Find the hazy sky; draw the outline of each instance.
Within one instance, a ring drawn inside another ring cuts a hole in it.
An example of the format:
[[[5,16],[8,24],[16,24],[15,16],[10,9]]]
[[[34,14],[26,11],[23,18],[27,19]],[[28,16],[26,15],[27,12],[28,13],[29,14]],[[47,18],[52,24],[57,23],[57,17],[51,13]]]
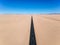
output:
[[[40,14],[53,13],[60,13],[60,0],[0,0],[0,13],[4,14],[5,13],[10,13],[17,14],[15,13],[20,14],[18,13],[23,14]]]

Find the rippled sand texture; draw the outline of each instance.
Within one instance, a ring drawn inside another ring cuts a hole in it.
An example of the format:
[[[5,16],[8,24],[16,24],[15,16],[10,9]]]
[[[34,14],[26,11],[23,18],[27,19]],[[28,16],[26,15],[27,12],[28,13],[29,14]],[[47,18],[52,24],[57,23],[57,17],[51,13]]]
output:
[[[30,23],[31,21],[30,22],[31,16],[25,15],[26,16],[22,15],[24,16],[20,15],[0,15],[0,45],[29,45],[29,41],[30,27]]]
[[[36,35],[37,45],[60,45],[60,15],[37,15],[39,16],[35,15],[33,16],[34,20],[35,31]]]

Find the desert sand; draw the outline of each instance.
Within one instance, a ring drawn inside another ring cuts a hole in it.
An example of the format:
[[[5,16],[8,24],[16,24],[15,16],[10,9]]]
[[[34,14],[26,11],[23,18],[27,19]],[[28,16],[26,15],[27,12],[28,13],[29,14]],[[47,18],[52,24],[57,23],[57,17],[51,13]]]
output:
[[[35,15],[33,16],[34,20],[35,32],[36,35],[37,45],[60,45],[60,15],[37,15],[39,16]]]
[[[0,45],[29,45],[30,33],[31,19],[31,15],[0,15]],[[35,30],[36,39],[37,45],[60,45],[60,15],[32,15],[33,17],[34,26]]]
[[[30,29],[30,24],[31,20],[30,22],[30,16],[26,15],[25,16],[23,15],[24,16],[20,15],[0,15],[0,45],[29,45],[29,41]]]

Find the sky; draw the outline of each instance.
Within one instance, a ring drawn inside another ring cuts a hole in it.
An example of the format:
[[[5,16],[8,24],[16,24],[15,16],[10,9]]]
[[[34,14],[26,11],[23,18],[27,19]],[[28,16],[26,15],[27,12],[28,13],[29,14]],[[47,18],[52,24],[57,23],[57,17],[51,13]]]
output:
[[[60,0],[0,0],[0,14],[42,14],[55,13],[60,13]]]

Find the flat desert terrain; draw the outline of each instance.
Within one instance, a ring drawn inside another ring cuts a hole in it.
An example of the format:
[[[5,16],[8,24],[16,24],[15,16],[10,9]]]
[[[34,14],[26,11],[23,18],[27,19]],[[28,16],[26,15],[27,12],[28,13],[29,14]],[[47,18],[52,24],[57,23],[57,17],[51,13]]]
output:
[[[29,40],[30,28],[30,24],[31,20],[30,22],[30,16],[26,15],[25,16],[19,15],[0,15],[0,45],[29,45]]]
[[[60,45],[60,15],[0,15],[0,45],[29,45],[30,32],[31,20],[31,16],[33,16],[33,20],[35,32],[37,45]]]
[[[37,15],[39,16],[35,15],[33,17],[35,29],[36,38],[37,42],[36,40],[37,44],[38,45],[60,45],[60,15]]]

